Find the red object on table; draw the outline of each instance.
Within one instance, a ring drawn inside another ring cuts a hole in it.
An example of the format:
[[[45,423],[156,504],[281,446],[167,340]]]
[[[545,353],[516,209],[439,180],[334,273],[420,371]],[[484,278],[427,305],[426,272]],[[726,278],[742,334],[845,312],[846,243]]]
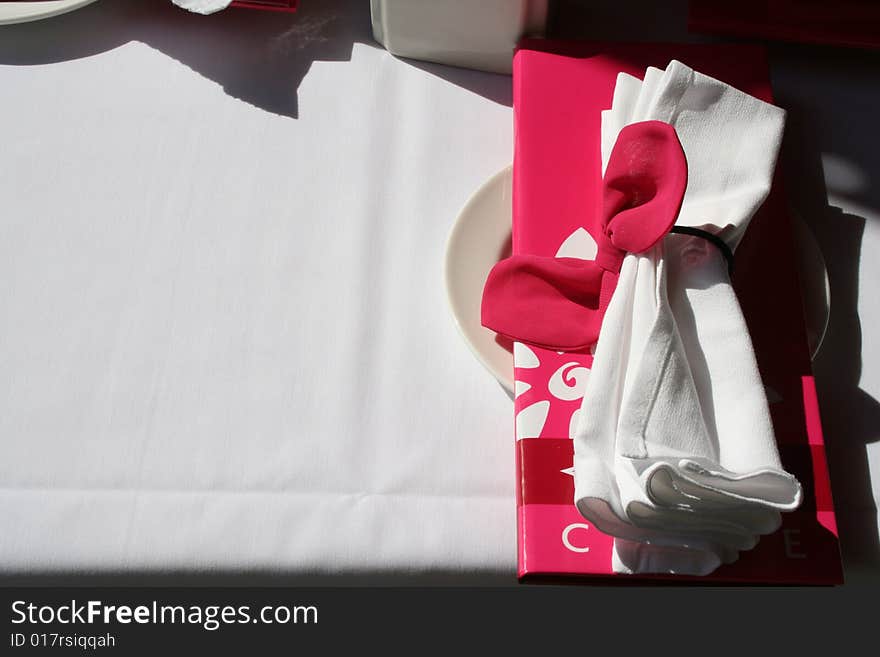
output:
[[[293,12],[297,9],[298,0],[250,0],[248,1],[243,0],[231,2],[231,7],[268,10],[272,11]]]
[[[597,245],[597,255],[591,260],[517,253],[497,263],[490,272],[483,290],[481,320],[483,325],[510,339],[545,348],[572,351],[589,348],[596,343],[610,295],[602,293],[614,288],[626,253],[643,253],[662,240],[672,227],[680,209],[687,182],[687,166],[684,153],[675,131],[667,122],[644,121],[627,125],[620,132],[609,159],[603,183],[602,229],[593,235]]]
[[[736,252],[737,268],[733,281],[753,342],[762,378],[771,401],[770,410],[784,468],[799,478],[804,490],[804,502],[796,512],[783,514],[783,527],[707,577],[626,575],[613,574],[611,562],[613,539],[586,523],[573,504],[573,443],[569,436],[581,403],[578,383],[588,377],[593,357],[587,352],[562,352],[519,344],[515,345],[518,566],[519,576],[609,576],[618,579],[673,577],[677,580],[719,583],[831,584],[842,582],[837,530],[804,321],[790,219],[778,178]],[[597,234],[601,229],[602,191],[600,140],[601,111],[610,107],[617,74],[622,71],[642,78],[647,66],[666,67],[673,58],[761,99],[773,102],[765,53],[760,46],[728,44],[598,44],[524,40],[516,52],[513,71],[515,135],[512,250],[515,255],[556,256],[572,244],[588,241],[583,233]]]
[[[715,0],[690,0],[688,26],[691,31],[704,32],[784,41],[876,49],[880,47],[880,4],[873,0],[838,0],[831,2],[820,0],[739,0],[735,2],[719,2]]]

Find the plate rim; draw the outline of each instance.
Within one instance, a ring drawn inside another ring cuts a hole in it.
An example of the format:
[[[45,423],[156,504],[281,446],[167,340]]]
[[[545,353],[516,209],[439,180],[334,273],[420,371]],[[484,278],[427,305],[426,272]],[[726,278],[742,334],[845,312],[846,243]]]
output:
[[[30,22],[49,18],[63,14],[96,2],[96,0],[56,0],[52,2],[22,2],[10,3],[6,6],[2,6],[7,3],[0,3],[0,25],[9,25]],[[32,9],[34,13],[26,13],[28,9]],[[4,9],[9,10],[4,16]]]
[[[467,334],[453,301],[452,282],[452,272],[454,252],[451,248],[463,226],[463,218],[469,216],[483,194],[504,179],[512,174],[513,164],[507,164],[481,183],[470,195],[458,212],[446,239],[444,261],[444,276],[445,296],[447,307],[452,317],[457,330],[470,351],[480,363],[499,383],[507,392],[512,394],[514,390],[513,362],[508,376],[501,376],[472,341]]]

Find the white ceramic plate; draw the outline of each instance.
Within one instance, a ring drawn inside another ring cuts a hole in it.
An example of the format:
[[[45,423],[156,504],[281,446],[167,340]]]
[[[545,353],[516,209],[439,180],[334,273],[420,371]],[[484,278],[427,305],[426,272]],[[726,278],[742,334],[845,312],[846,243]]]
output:
[[[445,263],[445,277],[448,302],[456,323],[466,342],[479,361],[489,370],[508,392],[513,392],[513,370],[512,353],[496,340],[495,332],[483,327],[480,322],[480,312],[482,289],[489,272],[495,263],[510,254],[512,205],[512,168],[507,167],[487,180],[471,197],[460,212],[448,239]]]
[[[481,291],[490,270],[497,261],[510,254],[512,205],[512,169],[508,166],[491,177],[471,197],[460,212],[448,239],[445,262],[445,277],[448,302],[455,321],[467,344],[476,357],[494,376],[509,393],[513,391],[513,367],[511,351],[498,341],[495,333],[480,324]],[[825,265],[820,249],[807,225],[795,215],[793,222],[804,294],[805,316],[811,355],[815,358],[827,328],[830,306],[830,289]]]
[[[0,25],[32,21],[51,17],[74,10],[94,2],[96,0],[49,0],[41,2],[0,2]]]

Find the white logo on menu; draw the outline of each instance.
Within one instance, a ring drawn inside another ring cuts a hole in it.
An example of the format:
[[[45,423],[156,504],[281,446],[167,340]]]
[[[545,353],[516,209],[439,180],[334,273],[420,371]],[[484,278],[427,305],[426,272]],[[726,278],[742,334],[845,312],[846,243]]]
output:
[[[590,529],[589,525],[582,523],[572,523],[565,527],[562,533],[562,544],[569,550],[576,553],[587,553],[591,549],[587,546],[582,547],[573,545],[570,541],[570,535],[573,530],[577,529],[581,529],[585,531]]]

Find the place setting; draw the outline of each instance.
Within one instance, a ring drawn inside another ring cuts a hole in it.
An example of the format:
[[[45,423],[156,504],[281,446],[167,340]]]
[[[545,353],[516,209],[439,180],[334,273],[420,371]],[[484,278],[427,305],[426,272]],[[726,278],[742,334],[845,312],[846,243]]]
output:
[[[838,597],[877,577],[878,384],[874,246],[880,246],[873,130],[880,9],[856,0],[829,7],[779,0],[739,3],[546,0],[0,0],[0,112],[8,128],[0,154],[0,280],[0,576],[11,593],[10,647],[44,647],[54,631],[65,647],[141,647],[179,631],[235,649],[278,635],[288,649],[318,618],[340,638],[364,635],[352,618],[382,632],[447,622],[457,640],[495,611],[507,636],[512,617],[541,629],[540,618],[581,617],[615,637],[602,614],[632,625],[626,610],[654,597],[661,633],[704,614],[733,632],[755,600],[772,608],[757,615],[786,629],[809,615],[767,592],[791,590],[811,609],[845,609],[801,593],[807,587]],[[374,589],[389,595],[348,601],[342,589]]]

